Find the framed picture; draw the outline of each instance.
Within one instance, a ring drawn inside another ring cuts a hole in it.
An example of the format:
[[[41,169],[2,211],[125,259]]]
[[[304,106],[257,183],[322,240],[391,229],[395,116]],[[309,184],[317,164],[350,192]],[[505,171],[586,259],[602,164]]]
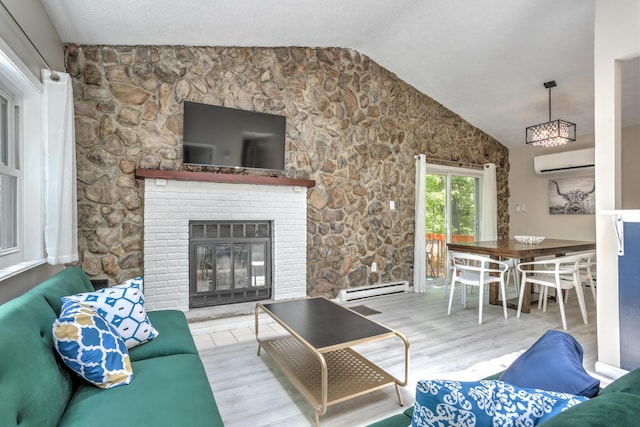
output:
[[[577,177],[554,179],[549,179],[549,214],[595,214],[595,177]]]

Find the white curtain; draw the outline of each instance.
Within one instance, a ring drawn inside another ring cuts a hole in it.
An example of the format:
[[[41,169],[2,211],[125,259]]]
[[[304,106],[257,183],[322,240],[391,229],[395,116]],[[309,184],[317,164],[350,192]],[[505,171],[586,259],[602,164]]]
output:
[[[73,262],[78,260],[76,174],[74,121],[74,115],[72,89],[70,76],[65,73],[56,73],[60,78],[57,82],[50,78],[51,74],[48,70],[42,70],[44,89],[43,103],[45,150],[45,233],[44,237],[48,263],[53,265]]]
[[[416,167],[415,196],[415,227],[414,258],[414,276],[413,280],[414,288],[414,292],[425,292],[426,265],[425,242],[426,214],[425,215],[426,205],[426,156],[422,154],[417,156],[415,161]]]
[[[481,214],[480,217],[480,240],[497,240],[497,199],[496,166],[492,163],[484,164],[483,172],[482,187]]]

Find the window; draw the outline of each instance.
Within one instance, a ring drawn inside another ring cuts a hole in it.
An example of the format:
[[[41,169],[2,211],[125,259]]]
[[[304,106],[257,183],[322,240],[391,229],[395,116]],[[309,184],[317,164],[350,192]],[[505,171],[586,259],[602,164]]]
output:
[[[13,51],[0,39],[0,280],[45,261],[43,237],[44,229],[44,218],[43,190],[44,186],[43,169],[44,144],[42,110],[42,85],[39,80]]]
[[[18,130],[20,106],[14,104],[14,97],[0,87],[0,255],[18,250],[18,225],[17,220],[18,186],[20,179],[20,173],[18,161],[18,146],[19,134]]]

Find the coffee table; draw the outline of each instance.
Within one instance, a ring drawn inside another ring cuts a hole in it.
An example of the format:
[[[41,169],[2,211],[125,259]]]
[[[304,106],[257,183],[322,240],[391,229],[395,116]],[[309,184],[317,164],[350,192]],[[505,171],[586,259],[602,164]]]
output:
[[[259,355],[262,348],[269,354],[291,382],[313,406],[316,426],[319,426],[319,416],[325,414],[328,406],[395,384],[399,405],[403,405],[399,387],[407,384],[409,364],[409,344],[404,335],[347,308],[322,297],[317,297],[262,304],[257,302],[255,312],[255,328]],[[351,348],[353,346],[394,337],[399,338],[404,345],[404,380],[399,380]],[[286,335],[261,339],[259,332],[259,314],[262,310],[284,328]]]

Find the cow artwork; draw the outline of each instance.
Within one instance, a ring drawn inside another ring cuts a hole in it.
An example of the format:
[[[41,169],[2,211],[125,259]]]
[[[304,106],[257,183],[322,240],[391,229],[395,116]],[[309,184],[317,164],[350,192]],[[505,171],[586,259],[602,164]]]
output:
[[[549,180],[549,214],[593,214],[595,211],[595,179],[592,177],[573,177],[575,178],[555,179]]]

